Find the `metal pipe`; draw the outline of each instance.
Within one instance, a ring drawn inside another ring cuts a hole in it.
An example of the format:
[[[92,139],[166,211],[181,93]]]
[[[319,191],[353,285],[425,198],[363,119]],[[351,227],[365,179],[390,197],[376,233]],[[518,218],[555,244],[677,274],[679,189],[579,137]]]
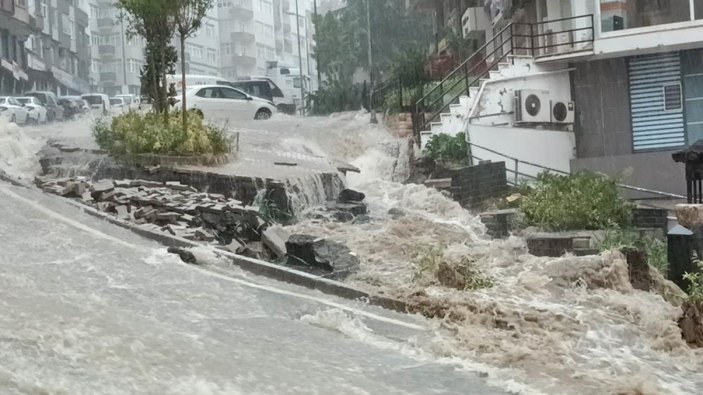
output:
[[[295,1],[296,11],[297,38],[298,51],[299,63],[299,76],[300,84],[301,106],[301,115],[304,115],[305,106],[304,99],[304,90],[303,79],[302,70],[303,72],[302,63],[301,43],[300,36],[299,9],[298,4],[298,0]]]
[[[369,97],[369,103],[371,115],[370,123],[374,124],[379,122],[376,117],[375,109],[373,104],[374,92],[373,62],[372,53],[371,25],[370,18],[370,0],[366,0],[366,5],[367,28],[368,46],[369,73],[370,84]]]
[[[316,50],[315,56],[316,54],[316,60],[317,82],[317,89],[319,90],[321,86],[321,82],[320,59],[319,54]],[[315,40],[319,39],[319,29],[318,25],[319,17],[317,9],[317,0],[314,0],[314,8],[315,20],[316,22],[314,27],[315,31]]]

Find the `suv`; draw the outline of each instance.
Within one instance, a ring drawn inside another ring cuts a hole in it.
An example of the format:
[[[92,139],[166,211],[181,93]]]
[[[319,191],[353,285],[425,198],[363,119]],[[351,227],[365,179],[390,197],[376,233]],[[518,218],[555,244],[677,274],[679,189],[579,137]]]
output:
[[[55,120],[63,119],[63,108],[58,104],[58,100],[56,95],[52,92],[48,91],[30,91],[24,93],[24,96],[31,96],[37,98],[40,102],[47,110],[47,122],[51,122]]]

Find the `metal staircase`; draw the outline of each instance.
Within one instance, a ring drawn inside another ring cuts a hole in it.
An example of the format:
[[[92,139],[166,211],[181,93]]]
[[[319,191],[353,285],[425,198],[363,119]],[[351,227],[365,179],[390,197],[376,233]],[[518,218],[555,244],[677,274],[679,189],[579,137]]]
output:
[[[562,55],[592,49],[593,37],[593,15],[585,15],[535,23],[523,23],[513,22],[507,25],[416,102],[413,114],[413,131],[417,143],[421,145],[421,136],[443,128],[449,124],[451,129],[463,126],[450,124],[456,122],[469,122],[479,104],[483,83],[501,76],[501,72],[513,66],[515,58],[523,56],[533,60],[537,58]],[[564,28],[563,25],[571,25],[571,28]]]

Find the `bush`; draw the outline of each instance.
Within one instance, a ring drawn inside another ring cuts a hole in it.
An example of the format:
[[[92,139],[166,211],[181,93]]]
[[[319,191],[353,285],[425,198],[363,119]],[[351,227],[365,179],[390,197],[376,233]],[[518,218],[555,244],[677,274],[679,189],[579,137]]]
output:
[[[632,249],[640,250],[645,252],[647,257],[647,263],[655,268],[662,274],[666,276],[668,269],[667,244],[664,239],[647,236],[642,237],[639,232],[633,229],[611,229],[606,231],[605,235],[599,246],[600,251],[609,251],[614,249],[622,251]]]
[[[430,158],[437,161],[464,163],[468,160],[468,145],[466,141],[464,133],[459,133],[453,137],[443,133],[437,135],[433,135],[425,148],[425,154]]]
[[[140,154],[155,154],[181,156],[191,156],[207,154],[224,154],[231,151],[231,142],[222,129],[205,124],[200,116],[192,111],[188,113],[186,130],[183,130],[180,116],[169,117],[168,125],[164,123],[163,115],[154,113],[141,114],[136,112],[131,112],[114,117],[111,123],[100,121],[93,127],[93,135],[99,147],[116,156]]]
[[[570,175],[555,175],[548,173],[540,174],[530,194],[525,197],[521,206],[529,225],[536,225],[552,230],[577,230],[584,229],[589,230],[604,229],[627,226],[631,219],[633,206],[619,195],[615,181],[591,172],[582,172]]]
[[[445,286],[462,290],[475,290],[485,288],[491,288],[494,284],[494,280],[490,277],[483,274],[473,259],[465,256],[456,261],[451,261],[446,258],[444,252],[446,248],[436,246],[420,247],[414,254],[414,259],[415,273],[413,277],[413,281],[421,280],[425,278],[429,275],[433,282],[436,281]]]
[[[688,300],[692,303],[699,305],[703,304],[703,266],[700,260],[696,257],[694,260],[698,270],[692,273],[685,273],[683,277],[688,283]]]

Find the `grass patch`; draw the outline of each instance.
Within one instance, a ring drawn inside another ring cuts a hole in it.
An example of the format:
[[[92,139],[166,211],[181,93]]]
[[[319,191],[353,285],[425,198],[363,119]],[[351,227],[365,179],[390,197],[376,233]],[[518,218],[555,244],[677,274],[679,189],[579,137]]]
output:
[[[202,118],[193,112],[188,112],[187,127],[183,129],[180,116],[171,116],[166,124],[162,114],[151,113],[143,114],[136,112],[130,112],[113,118],[111,122],[99,121],[93,126],[93,135],[98,146],[114,156],[121,156],[141,154],[154,154],[174,156],[193,156],[211,154],[216,155],[230,153],[232,145],[231,140],[225,135],[224,130],[204,123]]]
[[[668,271],[667,242],[663,239],[650,236],[641,236],[640,233],[633,229],[610,229],[605,231],[605,235],[599,246],[600,251],[609,251],[614,249],[622,251],[636,249],[646,252],[647,263],[657,269],[662,275],[666,276]]]

